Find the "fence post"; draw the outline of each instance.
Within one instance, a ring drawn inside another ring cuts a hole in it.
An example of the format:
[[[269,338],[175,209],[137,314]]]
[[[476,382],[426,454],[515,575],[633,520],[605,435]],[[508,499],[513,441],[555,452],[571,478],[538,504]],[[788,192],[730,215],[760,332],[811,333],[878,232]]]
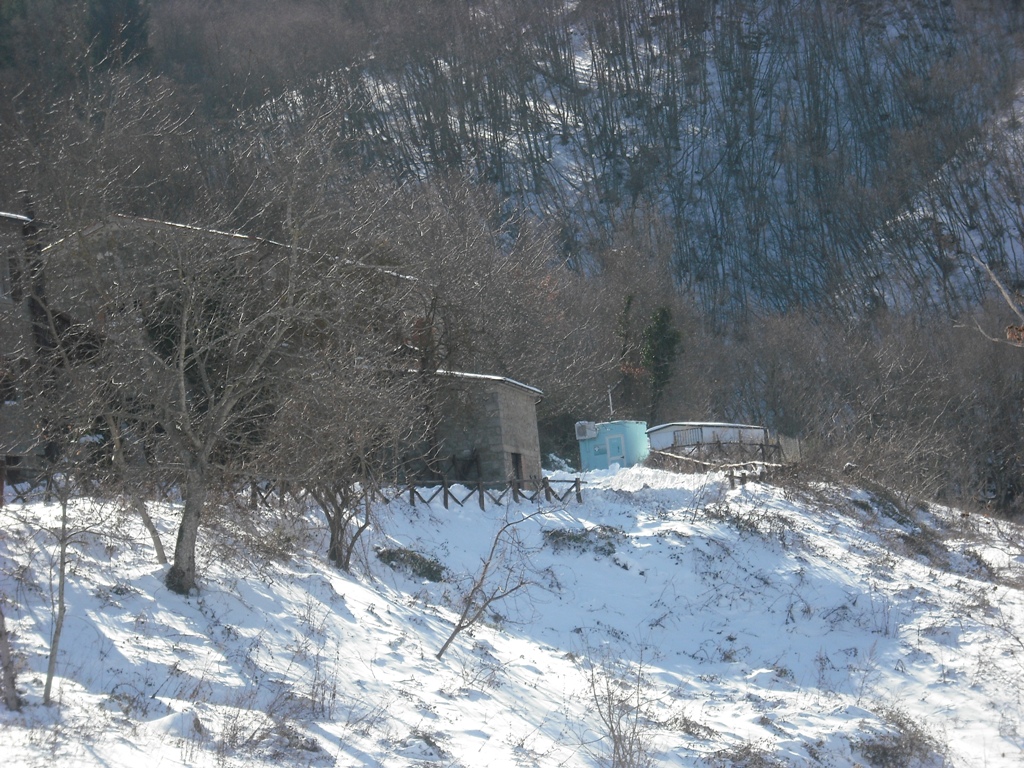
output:
[[[552,491],[549,480],[546,476],[542,480],[542,485],[544,492],[546,502],[550,502],[552,499]]]
[[[410,484],[409,489],[410,506],[415,506],[416,501],[415,500],[416,495],[415,486],[412,484]]]
[[[443,498],[443,505],[446,510],[449,508],[449,493],[448,484],[446,480],[442,480]]]
[[[520,486],[518,480],[513,480],[510,482],[512,493],[513,500],[516,504],[520,502]]]
[[[575,496],[578,503],[582,504],[583,500],[582,501],[581,481],[579,477],[576,477],[574,484]]]
[[[478,496],[479,504],[481,511],[485,511],[485,493],[484,488],[483,481],[478,481]]]

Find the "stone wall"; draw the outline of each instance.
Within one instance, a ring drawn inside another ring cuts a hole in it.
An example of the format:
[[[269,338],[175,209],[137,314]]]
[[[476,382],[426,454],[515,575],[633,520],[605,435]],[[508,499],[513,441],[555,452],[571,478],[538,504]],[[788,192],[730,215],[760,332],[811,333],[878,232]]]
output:
[[[520,456],[522,478],[526,481],[540,481],[541,467],[536,411],[537,392],[501,379],[480,377],[449,378],[445,383],[445,396],[442,403],[440,424],[437,433],[442,468],[447,480],[504,482],[515,478],[516,469],[513,456]]]
[[[495,446],[501,454],[504,464],[504,477],[511,480],[515,474],[511,458],[514,453],[522,457],[522,479],[529,481],[539,482],[542,475],[536,409],[536,395],[508,384],[496,386],[496,396],[501,424],[500,435],[500,445]]]

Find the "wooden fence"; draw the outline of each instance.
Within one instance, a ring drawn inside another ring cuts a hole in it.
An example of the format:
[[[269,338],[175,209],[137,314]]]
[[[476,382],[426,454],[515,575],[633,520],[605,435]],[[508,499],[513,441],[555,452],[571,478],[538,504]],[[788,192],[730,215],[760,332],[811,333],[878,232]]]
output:
[[[438,486],[427,487],[412,485],[397,489],[391,498],[407,497],[410,504],[414,506],[417,502],[428,504],[440,495],[445,510],[453,503],[463,506],[472,499],[476,499],[481,511],[489,500],[496,504],[504,503],[507,498],[515,503],[526,502],[565,502],[570,496],[574,496],[577,503],[582,503],[582,484],[580,479],[557,481],[544,477],[538,487],[529,488],[525,483],[514,481],[500,485],[488,485],[481,482],[473,486],[458,485],[462,490],[461,497],[458,491],[445,481]],[[555,488],[556,484],[562,487],[561,492]]]
[[[386,503],[401,498],[414,506],[418,503],[429,504],[439,497],[447,510],[453,503],[461,507],[475,499],[482,511],[488,501],[496,504],[544,501],[562,503],[573,497],[577,503],[583,503],[581,478],[571,480],[554,480],[544,477],[539,484],[514,481],[503,483],[450,484],[445,482],[435,485],[419,485],[415,484],[395,485],[372,491],[373,497]],[[250,508],[267,507],[282,504],[289,496],[300,504],[307,496],[306,490],[285,482],[250,480],[239,482],[234,491],[237,496],[247,497]],[[24,483],[7,486],[15,502],[28,503],[35,500],[49,500],[50,490],[45,483]],[[176,489],[169,483],[155,489],[161,501],[170,500],[174,497]],[[4,503],[0,495],[0,507]]]
[[[735,487],[737,479],[742,483],[746,482],[747,477],[751,474],[762,476],[785,466],[784,463],[759,460],[751,460],[735,462],[717,461],[705,461],[693,457],[662,450],[653,450],[650,455],[649,464],[659,468],[682,473],[695,473],[715,471],[724,471],[729,478],[731,486]]]
[[[482,511],[488,501],[499,505],[509,500],[514,503],[529,502],[564,502],[573,497],[578,503],[582,503],[582,482],[579,477],[572,480],[554,480],[544,477],[539,484],[514,481],[503,483],[458,483],[420,484],[410,483],[383,487],[371,491],[372,498],[387,503],[400,499],[407,500],[410,505],[429,504],[440,498],[445,510],[453,504],[463,507],[474,498]],[[252,507],[267,506],[282,502],[288,495],[300,503],[308,493],[303,489],[293,487],[287,483],[260,481],[250,481],[245,484]]]

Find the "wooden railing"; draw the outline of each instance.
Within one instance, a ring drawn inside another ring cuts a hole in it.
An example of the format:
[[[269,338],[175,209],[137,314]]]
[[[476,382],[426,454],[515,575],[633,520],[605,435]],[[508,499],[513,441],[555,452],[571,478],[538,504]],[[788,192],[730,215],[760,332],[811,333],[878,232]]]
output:
[[[722,459],[718,461],[707,461],[667,450],[652,450],[648,461],[650,465],[671,471],[685,473],[720,471],[726,472],[734,488],[737,477],[744,483],[748,473],[757,472],[763,474],[785,466],[781,461],[781,451],[770,452],[775,461],[756,459],[733,461]],[[766,446],[771,448],[776,446]]]
[[[407,500],[410,505],[432,504],[438,497],[446,510],[453,504],[462,507],[474,499],[481,509],[485,509],[487,502],[501,504],[509,500],[514,503],[531,502],[563,503],[571,498],[582,504],[582,482],[580,478],[569,480],[553,480],[544,476],[539,483],[535,481],[510,481],[505,483],[463,482],[414,483],[396,484],[371,490],[374,499],[387,503],[400,499]],[[300,503],[307,495],[305,490],[287,483],[263,481],[250,481],[244,484],[249,497],[250,507],[271,506],[289,496]]]
[[[400,498],[407,499],[410,505],[429,504],[439,497],[446,510],[454,503],[461,507],[475,499],[482,511],[488,501],[496,504],[530,502],[564,503],[573,497],[577,503],[583,503],[581,478],[571,480],[555,480],[545,477],[539,482],[512,481],[504,483],[446,483],[423,485],[412,483],[390,486],[372,491],[374,497],[384,502],[389,502]],[[244,499],[247,495],[250,508],[270,507],[284,502],[289,496],[299,503],[307,496],[306,490],[288,483],[268,481],[246,480],[236,485],[236,492]],[[12,501],[24,503],[48,498],[50,493],[45,483],[21,483],[7,486],[13,497]],[[155,491],[162,501],[174,497],[174,485],[159,486]]]
[[[528,502],[565,502],[572,495],[578,503],[582,503],[582,483],[580,479],[558,481],[544,477],[539,484],[514,481],[499,485],[479,482],[475,485],[458,484],[454,487],[446,481],[437,486],[420,486],[413,484],[398,488],[391,498],[408,497],[409,504],[414,506],[417,502],[429,504],[440,495],[445,510],[453,503],[463,506],[475,497],[481,510],[485,509],[487,500],[500,505],[509,497],[513,503]],[[555,484],[562,486],[563,490],[556,490]],[[461,497],[457,487],[462,489]],[[387,494],[382,494],[387,501]]]

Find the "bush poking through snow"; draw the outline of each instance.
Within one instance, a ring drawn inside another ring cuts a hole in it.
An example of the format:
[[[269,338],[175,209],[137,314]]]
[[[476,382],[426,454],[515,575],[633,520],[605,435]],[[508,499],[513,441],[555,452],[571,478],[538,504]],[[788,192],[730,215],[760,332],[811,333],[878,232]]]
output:
[[[888,727],[887,731],[873,734],[854,743],[854,747],[872,768],[937,768],[946,764],[943,754],[945,750],[943,744],[912,718],[910,714],[898,707],[887,707],[880,710],[878,714]]]
[[[775,540],[785,549],[794,545],[794,540],[797,535],[794,530],[793,521],[785,516],[764,506],[740,507],[734,508],[726,500],[709,504],[703,510],[704,517],[711,520],[724,522],[741,533],[758,537],[766,541]]]
[[[717,752],[705,759],[707,764],[713,768],[786,768],[789,764],[773,755],[763,748],[751,742],[747,742],[737,747]]]
[[[401,571],[418,578],[433,582],[440,582],[444,580],[446,575],[446,568],[437,560],[405,548],[381,549],[376,553],[380,560],[394,569]]]
[[[665,728],[684,733],[696,739],[703,740],[709,740],[714,738],[719,734],[716,730],[690,717],[683,713],[677,713],[668,719],[663,725]]]
[[[616,552],[616,543],[622,541],[626,535],[619,529],[611,526],[600,525],[587,529],[578,529],[560,528],[543,530],[544,541],[556,552],[567,550],[572,550],[580,552],[593,551],[596,555],[610,557]]]

